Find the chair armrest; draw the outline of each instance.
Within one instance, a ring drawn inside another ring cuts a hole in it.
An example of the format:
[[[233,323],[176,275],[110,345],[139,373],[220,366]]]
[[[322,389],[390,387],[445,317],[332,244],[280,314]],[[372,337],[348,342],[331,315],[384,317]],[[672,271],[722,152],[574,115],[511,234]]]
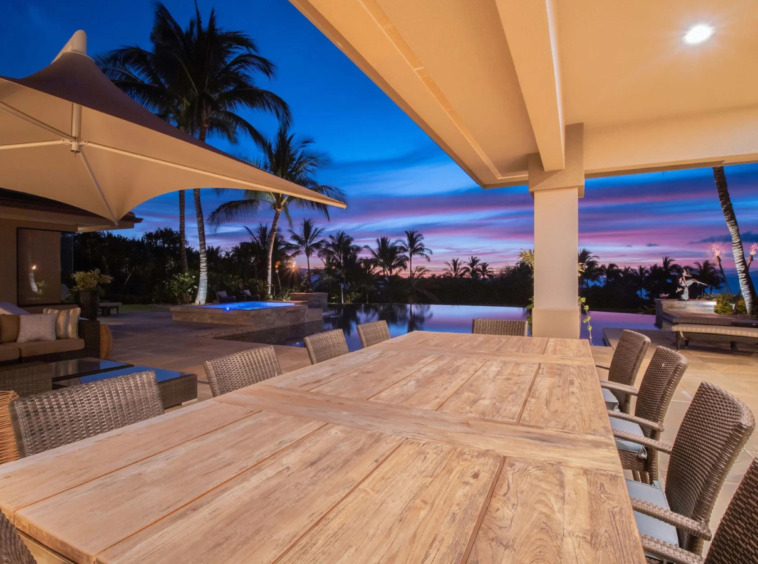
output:
[[[655,431],[662,432],[664,429],[663,425],[637,416],[621,412],[608,410],[609,417],[623,420],[635,423],[641,426]]]
[[[645,553],[659,558],[667,562],[671,562],[675,564],[703,564],[704,560],[702,557],[693,553],[655,538],[642,534],[640,535]]]
[[[638,512],[660,520],[699,538],[705,540],[712,540],[712,534],[706,523],[692,519],[667,509],[663,508],[651,503],[632,497],[631,500],[633,509]]]
[[[605,381],[600,382],[601,387],[614,391],[631,395],[636,396],[639,394],[638,390],[632,386],[621,384],[615,382]]]
[[[648,448],[669,454],[671,453],[673,447],[666,443],[634,434],[622,431],[614,430],[612,435],[616,438],[632,442],[642,445]]]

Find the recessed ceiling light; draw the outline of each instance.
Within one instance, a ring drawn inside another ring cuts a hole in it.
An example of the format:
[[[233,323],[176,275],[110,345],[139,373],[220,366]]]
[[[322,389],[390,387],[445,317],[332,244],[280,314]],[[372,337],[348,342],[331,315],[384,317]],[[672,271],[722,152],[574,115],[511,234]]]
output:
[[[699,44],[709,39],[712,35],[714,31],[713,27],[705,24],[699,24],[691,27],[684,36],[683,41],[688,44]]]

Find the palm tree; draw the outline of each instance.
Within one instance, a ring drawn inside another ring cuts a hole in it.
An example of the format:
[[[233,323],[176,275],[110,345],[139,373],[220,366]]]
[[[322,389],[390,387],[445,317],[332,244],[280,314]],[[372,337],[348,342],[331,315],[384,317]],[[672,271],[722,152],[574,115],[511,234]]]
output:
[[[302,254],[306,257],[308,286],[312,290],[313,286],[311,276],[310,257],[322,248],[324,241],[321,237],[324,230],[314,226],[312,219],[303,219],[299,232],[296,232],[290,229],[290,241],[288,248],[292,253],[293,258]]]
[[[449,262],[445,262],[446,267],[444,271],[445,276],[456,278],[462,278],[465,274],[463,266],[458,258],[454,258]]]
[[[350,272],[354,269],[358,262],[358,254],[362,248],[354,243],[354,239],[343,231],[340,231],[335,234],[331,234],[328,239],[324,243],[318,254],[325,264],[325,270],[331,271],[340,282],[341,294],[341,302],[344,303],[344,288],[350,284]]]
[[[731,237],[733,254],[741,291],[748,315],[754,316],[758,315],[758,298],[751,278],[749,274],[743,246],[736,215],[733,208],[723,167],[713,167],[713,173],[721,207]]]
[[[464,272],[469,275],[469,277],[473,279],[478,280],[480,275],[480,264],[481,260],[475,256],[471,256],[464,266]]]
[[[482,262],[479,266],[479,273],[483,279],[490,278],[494,276],[494,271],[487,262]]]
[[[705,287],[710,293],[719,288],[723,283],[722,278],[718,270],[710,260],[706,260],[704,261],[695,263],[697,267],[695,277],[701,282],[705,284]]]
[[[98,62],[108,77],[123,91],[161,117],[204,142],[208,134],[216,134],[235,143],[240,130],[261,145],[265,140],[256,128],[235,112],[240,108],[258,109],[274,114],[284,123],[289,123],[290,116],[287,104],[272,92],[257,87],[253,76],[259,73],[270,79],[274,75],[275,65],[258,54],[254,41],[243,32],[225,30],[217,26],[215,10],[211,10],[207,23],[203,22],[198,6],[186,29],[181,27],[163,4],[157,3],[151,38],[152,50],[146,50],[136,46],[119,48],[100,58]],[[204,219],[200,189],[193,189],[198,232],[200,271],[196,304],[202,304],[206,302],[208,283],[208,267]],[[183,221],[184,197],[180,192],[180,234],[184,233]]]
[[[280,127],[273,142],[268,141],[263,144],[263,159],[258,163],[259,167],[273,174],[318,193],[345,202],[345,195],[339,188],[319,184],[314,177],[317,170],[329,164],[327,157],[310,149],[314,141],[309,138],[296,138],[285,124]],[[301,208],[313,209],[320,212],[329,220],[329,210],[327,205],[280,193],[252,191],[243,191],[244,199],[226,202],[213,211],[209,217],[209,223],[215,228],[221,224],[246,218],[257,212],[265,201],[274,212],[271,230],[277,232],[281,214],[284,213],[290,225],[289,205],[293,203]],[[270,294],[272,275],[272,260],[273,246],[269,250],[267,281]]]
[[[408,261],[408,257],[402,254],[402,248],[397,242],[393,242],[387,237],[381,237],[376,239],[376,249],[367,247],[378,267],[382,269],[383,276],[392,276],[398,270],[407,268]]]
[[[602,273],[599,267],[599,257],[593,254],[588,249],[584,248],[580,252],[578,256],[578,261],[581,270],[580,277],[580,286],[585,287],[591,282],[595,282],[601,277]]]
[[[414,256],[418,256],[424,258],[429,262],[433,253],[434,252],[423,244],[424,236],[416,230],[407,230],[405,233],[406,237],[405,241],[400,241],[399,246],[400,250],[408,257],[408,266],[411,278],[414,278],[414,270],[412,261]]]

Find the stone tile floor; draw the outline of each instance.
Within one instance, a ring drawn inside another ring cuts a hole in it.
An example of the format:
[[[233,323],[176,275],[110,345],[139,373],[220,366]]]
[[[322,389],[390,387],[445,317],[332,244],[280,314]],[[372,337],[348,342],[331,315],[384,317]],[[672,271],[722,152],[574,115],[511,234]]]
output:
[[[209,332],[222,332],[226,326],[203,323],[173,322],[168,312],[134,312],[100,319],[112,329],[114,340],[112,359],[131,363],[198,374],[198,400],[202,401],[211,397],[210,389],[202,365],[204,361],[263,345],[251,343],[212,339],[206,336]],[[746,403],[758,415],[758,350],[742,344],[737,352],[730,351],[728,345],[692,343],[688,349],[681,351],[689,359],[689,367],[678,388],[667,414],[663,441],[672,442],[686,410],[700,382],[706,380],[725,388]],[[712,530],[716,527],[748,466],[758,454],[758,432],[751,437],[730,473],[718,499],[711,523]],[[274,346],[283,371],[287,372],[310,365],[305,349],[285,346]],[[621,329],[606,329],[605,335],[611,347],[592,347],[597,363],[609,363],[613,353],[613,347],[621,335]],[[646,368],[655,346],[674,347],[674,339],[670,333],[655,331],[642,331],[652,338],[653,344],[640,373]],[[668,456],[663,454],[661,462],[664,479]]]

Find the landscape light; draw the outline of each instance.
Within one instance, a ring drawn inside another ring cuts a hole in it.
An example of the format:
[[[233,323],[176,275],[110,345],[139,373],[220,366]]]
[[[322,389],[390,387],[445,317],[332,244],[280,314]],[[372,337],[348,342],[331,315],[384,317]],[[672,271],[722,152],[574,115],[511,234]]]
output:
[[[686,33],[683,38],[684,42],[692,45],[701,43],[709,39],[714,34],[714,28],[706,24],[699,24],[691,27]]]

